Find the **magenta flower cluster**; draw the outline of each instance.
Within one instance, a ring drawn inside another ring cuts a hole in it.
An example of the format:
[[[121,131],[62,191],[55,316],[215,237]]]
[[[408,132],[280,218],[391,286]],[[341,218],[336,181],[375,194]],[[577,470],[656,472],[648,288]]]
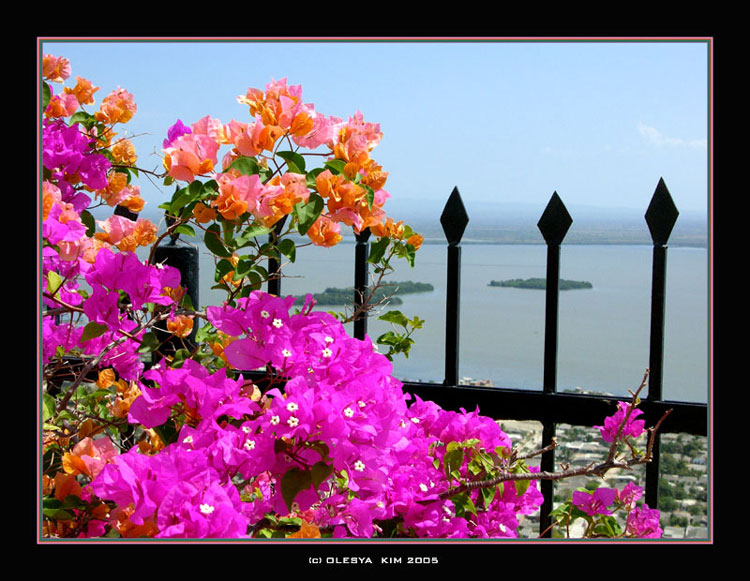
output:
[[[440,495],[456,483],[448,480],[442,467],[447,443],[477,439],[483,449],[511,448],[511,441],[494,420],[474,413],[447,411],[432,403],[405,394],[399,381],[393,378],[391,362],[376,351],[369,338],[362,341],[349,337],[341,323],[327,313],[312,311],[310,298],[301,313],[289,314],[293,300],[256,292],[232,306],[208,307],[206,316],[217,329],[238,338],[224,350],[229,362],[241,370],[270,365],[288,380],[283,390],[271,389],[262,402],[252,401],[241,379],[231,380],[222,369],[213,374],[190,359],[179,369],[153,369],[145,373],[141,396],[131,405],[129,421],[156,428],[178,410],[189,410],[198,421],[183,426],[176,441],[152,457],[131,450],[106,466],[91,486],[97,496],[135,509],[129,520],[136,525],[151,517],[159,526],[159,536],[245,537],[248,527],[268,514],[304,514],[307,521],[332,531],[334,537],[372,537],[380,530],[378,523],[399,517],[405,530],[418,537],[516,537],[519,515],[535,512],[543,500],[534,482],[521,495],[515,486],[507,486],[477,513],[456,515],[456,505]],[[468,459],[460,469],[465,477]],[[477,490],[471,496],[479,505]]]
[[[73,186],[78,180],[93,190],[106,188],[107,184],[107,173],[111,165],[108,157],[93,150],[94,141],[83,134],[78,123],[68,126],[63,120],[50,120],[44,119],[42,127],[42,163],[44,168],[50,172],[50,178],[60,188],[63,201],[72,203],[78,212],[89,206],[90,197]]]
[[[88,264],[85,260],[69,261],[60,259],[56,250],[45,246],[43,254],[43,271],[46,276],[50,272],[74,274],[81,273],[90,290],[88,298],[83,302],[81,295],[75,292],[77,285],[73,276],[68,277],[68,288],[63,288],[56,294],[69,304],[81,304],[88,321],[106,327],[106,331],[97,336],[83,339],[84,325],[75,326],[68,322],[58,323],[50,316],[43,317],[42,361],[46,364],[61,346],[65,352],[79,352],[85,355],[98,355],[104,352],[101,362],[101,366],[110,366],[124,379],[129,381],[138,379],[144,368],[138,352],[145,329],[120,309],[123,292],[133,310],[142,309],[147,303],[174,306],[174,298],[164,291],[168,288],[178,288],[180,281],[180,273],[176,268],[168,266],[155,266],[144,263],[132,252],[114,252],[106,248],[100,249],[93,264]],[[57,306],[56,301],[45,299],[45,303],[51,307]]]
[[[613,515],[615,510],[622,510],[626,512],[625,536],[640,538],[660,538],[663,532],[660,526],[660,512],[656,509],[649,508],[647,504],[637,505],[636,501],[640,499],[644,492],[642,488],[632,483],[628,483],[622,490],[604,487],[598,488],[591,492],[579,490],[574,492],[572,496],[572,504],[590,517]]]
[[[635,408],[631,403],[622,401],[618,403],[618,408],[616,413],[612,416],[605,418],[604,426],[593,426],[599,429],[603,440],[607,442],[613,442],[617,437],[622,425],[621,439],[629,436],[633,438],[637,438],[645,431],[645,420],[641,419],[635,419],[643,413],[640,409]]]

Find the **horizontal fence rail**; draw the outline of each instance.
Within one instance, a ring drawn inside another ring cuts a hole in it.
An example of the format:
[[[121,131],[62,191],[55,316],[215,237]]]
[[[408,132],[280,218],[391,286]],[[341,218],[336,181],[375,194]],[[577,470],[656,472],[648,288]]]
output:
[[[557,192],[553,194],[537,225],[547,245],[544,358],[543,384],[539,390],[524,390],[495,387],[459,385],[459,355],[461,239],[469,220],[458,189],[453,188],[440,219],[447,240],[446,274],[447,287],[446,298],[445,378],[442,383],[404,382],[404,390],[423,399],[429,399],[446,409],[454,410],[479,408],[482,414],[500,420],[538,421],[543,427],[542,448],[552,443],[557,424],[566,424],[590,427],[601,423],[605,417],[612,414],[616,403],[631,398],[582,394],[558,393],[556,384],[557,370],[558,306],[561,245],[573,221]],[[648,395],[641,399],[640,408],[653,423],[672,410],[659,429],[659,433],[684,433],[701,436],[708,436],[708,404],[662,400],[662,375],[664,356],[664,308],[666,297],[666,266],[668,238],[679,214],[664,182],[660,179],[645,215],[653,244]],[[356,236],[354,263],[354,311],[362,313],[354,320],[354,336],[362,340],[367,332],[367,309],[359,310],[368,285],[368,229]],[[179,268],[194,305],[198,305],[197,254],[188,256],[190,249],[172,242],[158,249],[160,260]],[[646,465],[645,500],[650,507],[658,506],[659,458],[659,438],[657,434],[653,451],[653,461]],[[552,504],[552,481],[542,480],[540,486],[545,499],[540,511],[539,531],[548,537]],[[278,296],[282,292],[279,260],[269,259],[267,291]],[[541,470],[552,471],[555,466],[554,449],[542,456]],[[263,372],[245,372],[246,377],[261,380]],[[269,241],[274,241],[282,225],[269,234]]]

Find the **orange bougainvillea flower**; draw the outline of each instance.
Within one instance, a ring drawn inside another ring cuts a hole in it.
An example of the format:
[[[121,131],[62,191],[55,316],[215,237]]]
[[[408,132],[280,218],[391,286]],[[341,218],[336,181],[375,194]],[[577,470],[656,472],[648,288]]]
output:
[[[133,99],[133,95],[124,89],[119,87],[102,100],[99,111],[95,113],[96,120],[107,124],[126,123],[133,117],[137,110],[137,107]]]
[[[221,332],[218,332],[218,339],[220,340],[211,343],[210,347],[214,355],[222,359],[226,364],[231,366],[228,361],[224,353],[224,349],[237,338],[225,334]]]
[[[121,172],[112,172],[107,178],[108,183],[106,188],[101,190],[97,190],[96,195],[111,207],[118,205],[124,198],[127,193],[120,195],[127,186],[127,175]]]
[[[302,524],[299,531],[287,536],[287,538],[321,538],[321,534],[319,528],[315,525],[306,521],[302,521]]]
[[[50,118],[68,117],[74,114],[80,105],[75,95],[63,93],[52,97],[45,111],[45,117]]]
[[[177,315],[167,320],[167,328],[169,332],[178,337],[183,338],[188,336],[192,332],[193,326],[193,319],[186,315]]]
[[[165,447],[165,444],[154,429],[145,429],[143,437],[138,443],[139,451],[143,454],[153,455]]]
[[[93,439],[87,436],[77,443],[70,452],[64,454],[62,462],[63,468],[66,474],[73,476],[81,473],[94,479],[104,467],[108,463],[117,456],[117,452],[114,447],[111,441],[108,437]]]
[[[116,383],[116,374],[112,368],[108,368],[101,370],[98,374],[98,378],[96,384],[99,389],[106,389],[112,385]]]
[[[54,495],[56,499],[62,502],[69,495],[81,496],[82,490],[82,486],[76,481],[75,475],[58,472],[54,478]]]
[[[116,383],[117,389],[117,395],[114,401],[106,406],[113,416],[119,418],[125,418],[129,411],[130,406],[137,397],[141,395],[141,391],[136,382],[129,382],[121,379]]]
[[[340,225],[332,221],[322,214],[310,228],[306,234],[316,246],[331,247],[339,243],[342,239],[340,232]]]
[[[138,219],[133,232],[133,236],[134,236],[138,245],[143,246],[147,246],[155,242],[158,229],[154,223],[147,219]]]
[[[75,95],[79,103],[89,105],[94,103],[94,99],[93,94],[98,91],[101,87],[94,87],[92,83],[86,79],[78,76],[76,78],[77,83],[75,87],[71,88],[66,87],[63,92]]]
[[[206,223],[215,220],[217,216],[217,212],[213,209],[200,202],[199,201],[193,209],[193,216],[198,223]]]
[[[158,533],[158,528],[154,522],[155,514],[143,520],[143,524],[137,525],[131,522],[129,517],[134,511],[134,506],[132,503],[126,507],[118,507],[113,510],[111,514],[111,523],[114,529],[119,533],[122,538],[130,538],[153,537]]]
[[[384,222],[371,226],[370,229],[372,234],[377,237],[385,237],[399,239],[403,236],[404,230],[403,221],[395,222],[392,217],[387,217]]]
[[[111,148],[111,152],[115,163],[131,166],[135,164],[137,160],[137,157],[134,146],[130,140],[126,139],[120,139]]]
[[[62,83],[70,76],[71,72],[70,64],[68,59],[47,54],[43,55],[42,70],[42,74],[43,78],[52,82]]]
[[[130,195],[121,201],[118,205],[122,206],[132,212],[136,213],[141,212],[145,205],[145,201],[140,197],[139,193],[135,193],[132,195]],[[147,245],[151,243],[149,242],[141,245]]]
[[[415,250],[418,250],[421,246],[424,240],[424,239],[421,235],[417,234],[414,234],[407,239],[407,243],[413,246]]]

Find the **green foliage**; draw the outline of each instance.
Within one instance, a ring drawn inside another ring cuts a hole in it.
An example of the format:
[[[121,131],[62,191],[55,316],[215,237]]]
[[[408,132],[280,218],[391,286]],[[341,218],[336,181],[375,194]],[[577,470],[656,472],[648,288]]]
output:
[[[546,278],[530,278],[526,279],[512,279],[500,281],[491,280],[488,286],[499,287],[517,288],[543,290],[546,290]],[[559,281],[559,290],[586,289],[590,289],[594,287],[590,282],[584,281],[576,281],[561,279]]]

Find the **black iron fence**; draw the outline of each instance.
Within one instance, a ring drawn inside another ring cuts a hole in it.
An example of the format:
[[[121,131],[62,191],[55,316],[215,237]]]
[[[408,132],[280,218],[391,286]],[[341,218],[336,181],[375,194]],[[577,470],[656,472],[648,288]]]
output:
[[[461,239],[469,220],[458,189],[454,187],[440,219],[447,242],[446,273],[447,286],[446,297],[445,374],[443,383],[404,382],[405,391],[433,401],[444,408],[454,410],[479,408],[482,414],[496,419],[536,421],[542,424],[542,447],[551,445],[558,425],[594,426],[601,423],[604,417],[612,414],[616,402],[627,398],[586,394],[557,393],[558,304],[561,245],[573,221],[557,192],[553,194],[537,225],[547,246],[544,359],[543,383],[538,391],[466,385],[459,385],[459,344],[461,256]],[[669,410],[673,410],[660,427],[659,433],[683,433],[708,436],[709,409],[707,404],[663,400],[662,377],[664,353],[667,242],[679,214],[664,182],[660,179],[644,217],[653,241],[653,253],[648,395],[641,400],[640,408],[653,424]],[[173,242],[160,248],[158,258],[181,269],[194,305],[198,305],[197,253],[194,248],[177,245]],[[368,239],[371,233],[366,230],[356,236],[354,263],[354,304],[359,307],[368,285]],[[658,435],[653,450],[653,461],[646,465],[645,484],[645,500],[652,508],[658,505],[660,447]],[[546,480],[540,483],[545,500],[540,512],[540,532],[546,531],[551,523],[549,514],[552,509],[552,481]],[[269,263],[268,292],[278,295],[282,293],[278,261],[271,259]],[[362,340],[367,332],[367,315],[363,314],[354,321],[354,336]],[[542,471],[555,471],[555,450],[542,455]]]

